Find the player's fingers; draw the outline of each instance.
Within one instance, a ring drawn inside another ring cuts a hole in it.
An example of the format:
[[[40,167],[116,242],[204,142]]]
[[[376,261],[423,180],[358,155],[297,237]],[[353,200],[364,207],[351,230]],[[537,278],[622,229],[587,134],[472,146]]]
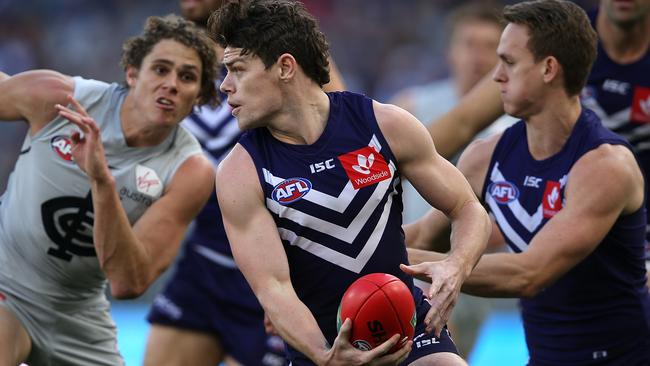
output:
[[[74,106],[75,110],[79,112],[82,116],[88,116],[88,114],[84,107],[80,105],[80,104],[77,100],[72,97],[72,95],[68,95],[67,98],[70,103]]]
[[[66,116],[70,116],[77,120],[80,120],[82,116],[71,109],[67,107],[60,104],[55,104],[55,109],[57,109],[59,115],[63,116],[64,113]],[[71,119],[67,117],[63,118],[69,119]]]
[[[383,355],[387,354],[389,350],[395,346],[400,340],[400,334],[394,334],[393,336],[381,344],[370,351],[367,352],[370,360],[374,359]]]
[[[84,139],[83,135],[80,132],[76,131],[71,135],[72,144],[76,145],[83,141]]]
[[[342,340],[349,341],[351,330],[352,325],[351,324],[351,320],[347,317],[342,324],[337,337],[338,338]]]
[[[406,360],[411,351],[413,342],[411,341],[407,341],[406,343],[393,354],[395,356],[396,360],[396,364],[400,364]]]
[[[83,122],[81,117],[79,115],[63,110],[61,110],[58,112],[60,116],[68,120],[72,123],[74,124],[82,130],[82,132],[86,133],[90,132],[90,128],[88,127],[86,123]]]
[[[427,275],[429,273],[428,270],[428,266],[424,263],[419,263],[421,264],[411,265],[400,264],[400,269],[405,273],[411,276],[423,275]]]
[[[99,135],[100,131],[99,128],[94,120],[90,117],[86,116],[81,119],[83,123],[87,125],[90,130],[96,135]]]

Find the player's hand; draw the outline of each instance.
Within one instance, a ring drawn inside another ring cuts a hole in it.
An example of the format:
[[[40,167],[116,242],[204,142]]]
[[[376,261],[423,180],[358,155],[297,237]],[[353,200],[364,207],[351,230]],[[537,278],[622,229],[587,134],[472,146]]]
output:
[[[68,96],[68,100],[72,105],[74,109],[58,104],[55,105],[59,115],[77,126],[81,130],[73,133],[71,137],[73,146],[72,151],[72,156],[79,167],[87,174],[90,179],[98,181],[102,181],[110,179],[111,175],[107,164],[103,147],[99,128],[93,118],[89,116],[85,109],[71,96]]]
[[[266,334],[271,335],[280,336],[275,327],[265,312],[264,315],[264,325]]]
[[[412,276],[426,276],[431,280],[431,284],[427,293],[425,293],[431,305],[431,307],[424,320],[427,332],[434,332],[436,337],[440,337],[441,332],[450,317],[458,296],[460,292],[461,286],[465,278],[461,267],[448,259],[432,262],[424,262],[416,265],[408,266],[403,264],[399,265],[402,271]]]
[[[371,365],[375,366],[392,365],[397,365],[404,361],[408,356],[412,347],[412,341],[405,342],[397,351],[391,354],[386,354],[392,347],[400,341],[400,336],[396,334],[388,340],[370,351],[362,351],[354,347],[349,341],[352,326],[350,319],[346,319],[343,323],[331,349],[327,352],[325,361],[323,365],[331,366],[346,365]]]

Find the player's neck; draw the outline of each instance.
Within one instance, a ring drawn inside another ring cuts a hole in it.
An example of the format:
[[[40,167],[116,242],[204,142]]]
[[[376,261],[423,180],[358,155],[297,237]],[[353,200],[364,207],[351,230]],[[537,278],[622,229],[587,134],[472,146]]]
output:
[[[608,56],[615,62],[621,64],[629,64],[638,61],[647,53],[650,46],[650,16],[646,16],[646,19],[638,22],[634,25],[629,27],[622,27],[613,23],[602,10],[598,15],[596,23],[596,28],[603,47]]]
[[[287,96],[286,100],[290,100],[290,105],[286,106],[267,127],[272,135],[277,139],[285,143],[301,145],[310,145],[316,142],[320,137],[325,129],[329,117],[330,105],[328,96],[319,88],[308,88],[306,92],[297,93]]]
[[[547,102],[545,107],[538,113],[526,119],[526,124],[527,138],[530,154],[537,160],[542,160],[550,157],[558,153],[562,149],[572,132],[581,112],[581,107],[578,95],[567,99],[566,96],[552,102]]]
[[[120,110],[120,122],[122,130],[127,146],[132,147],[141,147],[154,146],[163,142],[169,135],[175,126],[170,126],[170,128],[165,128],[159,125],[147,124],[145,120],[142,116],[142,112],[133,104],[133,100],[128,95],[125,98]]]

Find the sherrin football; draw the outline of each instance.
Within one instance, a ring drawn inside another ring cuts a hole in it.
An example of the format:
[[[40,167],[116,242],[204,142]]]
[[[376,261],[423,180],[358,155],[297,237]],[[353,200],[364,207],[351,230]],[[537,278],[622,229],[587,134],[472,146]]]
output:
[[[393,275],[382,273],[374,273],[363,276],[350,285],[342,297],[337,316],[337,330],[339,330],[344,320],[348,317],[352,322],[350,341],[356,348],[363,350],[370,350],[387,340],[395,334],[400,334],[400,341],[406,337],[410,340],[413,339],[416,321],[416,314],[414,301],[410,290],[402,281]],[[403,343],[399,342],[388,353],[396,352]]]

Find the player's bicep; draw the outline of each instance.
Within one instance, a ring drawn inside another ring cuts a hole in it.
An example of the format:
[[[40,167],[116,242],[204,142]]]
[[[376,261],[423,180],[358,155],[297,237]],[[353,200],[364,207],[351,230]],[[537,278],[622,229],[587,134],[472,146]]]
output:
[[[266,208],[263,195],[254,165],[249,155],[239,144],[234,149],[221,164],[217,172],[216,185],[217,195],[223,218],[224,225],[235,260],[257,296],[262,297],[264,292],[289,281],[289,275],[288,264],[278,231],[273,218]]]
[[[571,170],[565,192],[564,207],[540,230],[531,243],[527,254],[531,260],[531,265],[535,267],[539,282],[545,284],[552,282],[571,269],[597,248],[618,219],[622,215],[630,208],[634,210],[641,207],[643,194],[643,185],[639,170],[630,152],[625,153],[622,147],[613,147],[608,145],[596,149],[582,157]]]
[[[72,95],[74,88],[74,82],[71,77],[49,70],[37,70],[20,73],[0,82],[0,120],[27,120],[30,124],[32,133],[36,132],[57,115],[55,104],[67,104],[67,95]]]
[[[437,154],[433,141],[422,124],[414,117],[402,109],[395,106],[382,104],[375,102],[374,106],[376,118],[384,136],[397,160],[401,174],[410,182],[423,198],[433,206],[447,213],[456,206],[457,192],[468,189],[467,183],[459,172],[446,160]]]

